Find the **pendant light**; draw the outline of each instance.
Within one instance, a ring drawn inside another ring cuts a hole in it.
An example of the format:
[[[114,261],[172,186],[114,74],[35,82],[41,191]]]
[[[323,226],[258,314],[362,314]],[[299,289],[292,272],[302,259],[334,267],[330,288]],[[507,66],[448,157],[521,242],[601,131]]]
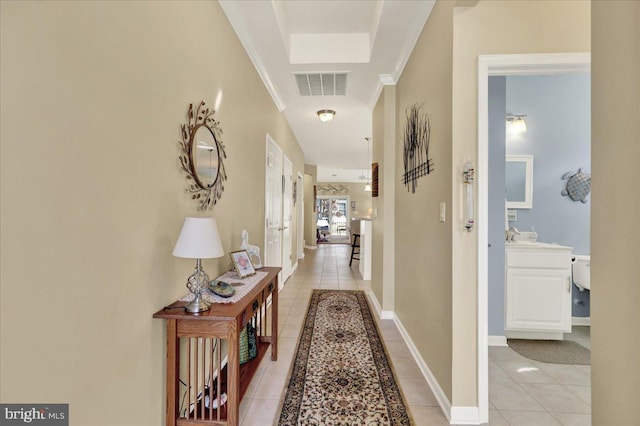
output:
[[[365,185],[364,190],[366,192],[372,192],[372,188],[369,176],[369,174],[370,166],[369,169],[366,174],[366,177],[367,181]],[[365,138],[365,139],[367,143],[367,158],[366,163],[368,163],[370,158],[370,147],[369,143],[371,139],[372,138]]]

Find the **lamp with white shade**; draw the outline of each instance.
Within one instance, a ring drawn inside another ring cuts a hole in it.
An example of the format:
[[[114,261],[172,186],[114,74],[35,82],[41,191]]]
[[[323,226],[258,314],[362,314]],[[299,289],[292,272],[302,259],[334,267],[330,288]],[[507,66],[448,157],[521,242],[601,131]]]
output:
[[[185,306],[186,312],[196,313],[206,311],[210,309],[210,304],[201,298],[203,290],[209,286],[209,278],[207,274],[203,269],[201,265],[201,259],[216,258],[223,257],[225,253],[222,246],[218,229],[217,224],[214,218],[206,218],[186,217],[173,252],[173,256],[192,259],[196,259],[196,265],[194,273],[188,278],[186,286],[194,295],[194,300]]]

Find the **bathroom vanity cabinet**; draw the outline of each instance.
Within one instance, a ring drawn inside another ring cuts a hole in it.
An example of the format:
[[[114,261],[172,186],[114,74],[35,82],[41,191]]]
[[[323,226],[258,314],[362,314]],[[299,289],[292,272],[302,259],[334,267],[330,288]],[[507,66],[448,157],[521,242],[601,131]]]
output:
[[[562,340],[564,333],[571,332],[571,298],[572,294],[571,265],[572,248],[558,245],[534,242],[506,243],[506,255],[505,334],[507,338],[545,339]]]

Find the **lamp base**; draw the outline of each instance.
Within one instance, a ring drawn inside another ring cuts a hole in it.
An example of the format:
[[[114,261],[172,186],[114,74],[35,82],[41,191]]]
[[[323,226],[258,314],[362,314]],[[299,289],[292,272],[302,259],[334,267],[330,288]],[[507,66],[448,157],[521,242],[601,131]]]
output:
[[[186,312],[193,313],[197,313],[207,311],[211,308],[211,305],[200,297],[196,297],[193,301],[186,305],[185,308]]]
[[[194,273],[188,278],[186,286],[195,296],[194,300],[184,307],[186,311],[192,313],[196,313],[210,310],[211,304],[202,299],[202,292],[209,284],[209,277],[201,266],[201,259],[197,259],[196,267]]]

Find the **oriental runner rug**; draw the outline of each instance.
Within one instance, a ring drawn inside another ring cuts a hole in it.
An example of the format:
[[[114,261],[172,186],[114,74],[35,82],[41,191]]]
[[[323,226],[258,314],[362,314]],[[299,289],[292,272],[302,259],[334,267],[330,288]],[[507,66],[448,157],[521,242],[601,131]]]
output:
[[[304,326],[300,338],[279,422],[280,426],[297,425],[410,425],[410,419],[365,295],[363,291],[325,290],[313,290]]]

